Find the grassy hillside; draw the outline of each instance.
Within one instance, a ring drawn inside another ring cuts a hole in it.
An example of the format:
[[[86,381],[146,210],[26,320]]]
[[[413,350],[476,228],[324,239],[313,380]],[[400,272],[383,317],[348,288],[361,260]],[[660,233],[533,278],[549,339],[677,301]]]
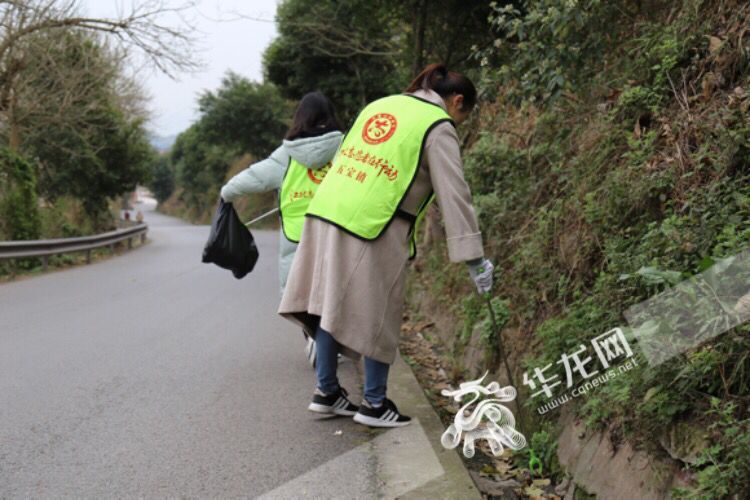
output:
[[[519,386],[523,371],[553,363],[608,329],[626,324],[622,312],[671,285],[706,269],[715,261],[744,251],[750,241],[750,35],[750,6],[744,1],[686,1],[682,2],[593,2],[585,12],[570,1],[568,7],[516,23],[511,12],[497,8],[493,22],[517,33],[513,62],[494,67],[493,60],[509,48],[500,41],[484,53],[483,94],[497,97],[483,107],[465,142],[465,170],[473,192],[489,256],[499,269],[493,302],[501,318]],[[609,428],[615,435],[657,452],[660,438],[680,423],[694,422],[707,431],[710,442],[686,468],[696,494],[710,499],[750,489],[750,326],[744,325],[655,368],[644,364],[571,404],[590,427]],[[442,243],[423,248],[411,285],[412,315],[450,314],[455,337],[447,340],[457,365],[456,372],[481,369],[465,362],[465,352],[478,346],[483,352],[482,366],[498,370],[498,337],[486,325],[485,305],[470,287],[464,266],[446,267],[446,253]],[[558,16],[582,16],[582,21],[564,24],[567,31],[554,31]],[[538,429],[555,420],[556,412],[534,419]],[[524,386],[520,388],[532,416],[537,405]]]

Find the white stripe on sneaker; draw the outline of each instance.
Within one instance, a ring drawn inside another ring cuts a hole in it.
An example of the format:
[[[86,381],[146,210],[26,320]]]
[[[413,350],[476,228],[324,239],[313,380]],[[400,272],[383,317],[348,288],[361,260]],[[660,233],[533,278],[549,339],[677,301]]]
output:
[[[394,412],[394,413],[391,419],[389,420],[392,422],[398,420],[398,419],[400,415],[399,414]]]
[[[354,422],[355,422],[372,427],[387,428],[398,427],[402,427],[408,425],[411,421],[400,421],[386,422],[381,418],[377,418],[364,415],[360,413],[356,413],[353,418]]]
[[[389,409],[379,418],[382,420],[388,421],[392,413],[393,412]]]

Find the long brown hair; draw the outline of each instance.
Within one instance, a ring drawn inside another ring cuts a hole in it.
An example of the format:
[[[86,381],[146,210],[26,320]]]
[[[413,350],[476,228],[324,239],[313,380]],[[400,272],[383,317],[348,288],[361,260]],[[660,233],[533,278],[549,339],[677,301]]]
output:
[[[443,99],[455,94],[463,95],[463,102],[461,110],[465,112],[470,111],[476,103],[477,95],[476,88],[470,79],[459,73],[453,71],[449,71],[445,65],[440,63],[433,63],[424,68],[420,74],[412,81],[405,91],[407,93],[413,93],[420,89],[436,91]]]

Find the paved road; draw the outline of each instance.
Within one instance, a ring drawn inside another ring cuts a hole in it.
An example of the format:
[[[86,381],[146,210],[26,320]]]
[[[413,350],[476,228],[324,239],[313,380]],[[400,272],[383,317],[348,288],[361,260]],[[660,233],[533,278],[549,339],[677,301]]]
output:
[[[0,285],[0,497],[77,496],[255,496],[265,492],[284,491],[284,485],[371,439],[369,431],[347,419],[318,419],[305,410],[314,385],[312,372],[304,359],[302,333],[274,313],[279,299],[276,273],[277,233],[256,232],[261,256],[255,271],[242,280],[235,280],[228,271],[200,263],[200,254],[209,230],[206,226],[193,226],[147,210],[151,241],[145,246],[106,261]],[[371,496],[376,493],[371,469],[364,464],[349,471],[346,478],[315,475],[317,480],[351,485],[351,490],[332,490],[340,496]],[[342,363],[344,385],[354,390],[356,382],[351,362]]]

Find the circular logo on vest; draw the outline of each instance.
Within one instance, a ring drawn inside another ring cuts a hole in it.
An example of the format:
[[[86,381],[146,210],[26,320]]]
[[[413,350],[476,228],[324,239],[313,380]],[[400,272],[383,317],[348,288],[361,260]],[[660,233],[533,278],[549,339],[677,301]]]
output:
[[[365,142],[369,144],[377,144],[385,142],[393,136],[397,127],[397,120],[393,115],[385,113],[379,113],[368,119],[363,128],[362,133],[362,137]]]
[[[312,182],[316,184],[320,184],[332,166],[331,161],[329,163],[322,167],[318,169],[307,169],[307,174],[309,178]]]

